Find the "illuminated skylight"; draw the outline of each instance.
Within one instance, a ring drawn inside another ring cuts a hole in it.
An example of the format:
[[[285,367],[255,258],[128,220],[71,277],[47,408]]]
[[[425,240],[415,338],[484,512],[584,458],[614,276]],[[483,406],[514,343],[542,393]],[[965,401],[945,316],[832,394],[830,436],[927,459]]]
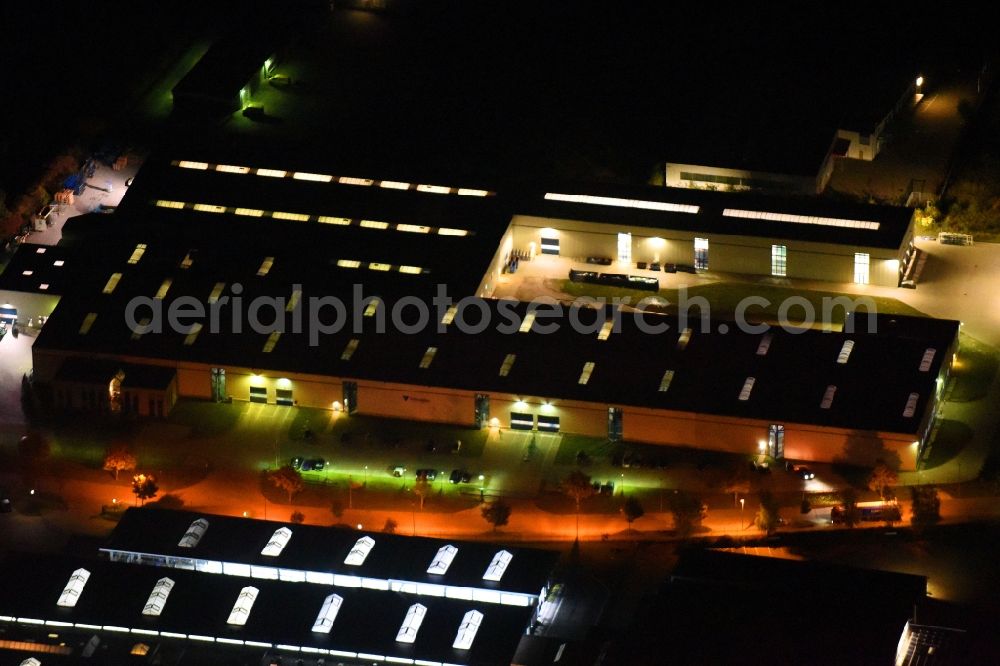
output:
[[[483,197],[487,196],[489,192],[485,190],[465,188],[459,188],[456,193],[461,196],[470,196]]]
[[[227,620],[227,624],[244,626],[246,624],[255,601],[259,593],[259,589],[251,586],[247,586],[242,589]]]
[[[154,297],[155,300],[163,300],[166,296],[172,284],[172,278],[166,278],[161,284]]]
[[[405,190],[411,188],[411,183],[395,181],[380,181],[379,186],[383,188],[390,189]]]
[[[21,272],[23,276],[29,276],[33,275],[33,270],[25,270]]]
[[[89,331],[93,325],[97,317],[97,313],[93,312],[89,312],[85,317],[83,321],[79,330],[79,335],[86,335]]]
[[[340,177],[338,181],[341,184],[363,186],[371,186],[374,182],[373,180],[369,179],[353,177]]]
[[[193,521],[184,535],[178,543],[178,547],[191,548],[196,547],[209,527],[209,523],[204,517]]]
[[[272,213],[272,217],[276,219],[305,222],[308,221],[310,216],[306,214],[277,211]]]
[[[286,527],[279,527],[273,534],[270,540],[261,551],[262,555],[270,557],[276,557],[280,555],[292,536],[292,531]]]
[[[645,209],[652,210],[692,214],[697,214],[700,209],[697,205],[677,204],[662,202],[599,196],[552,193],[545,193],[544,199],[549,200],[607,206]]]
[[[337,261],[337,266],[343,268],[359,268],[361,264],[361,261],[353,260],[342,259]]]
[[[387,229],[390,225],[386,222],[373,220],[362,219],[359,223],[361,227],[366,228],[383,230]]]
[[[438,229],[438,234],[445,236],[465,236],[469,234],[468,230],[453,228],[449,228],[443,227]]]
[[[291,175],[293,179],[318,182],[330,182],[333,180],[333,176],[329,175],[303,172],[296,172]]]
[[[369,302],[364,311],[362,316],[369,317],[374,316],[381,302],[378,297],[373,297]]]
[[[64,266],[65,262],[64,260],[56,260],[53,262],[53,266],[58,267],[60,267]]]
[[[183,343],[185,346],[189,346],[193,345],[203,328],[203,324],[199,322],[194,322],[196,323],[192,324],[190,332],[186,336]]]
[[[368,264],[368,269],[373,271],[386,272],[390,270],[392,266],[389,264],[376,262],[372,262]]]
[[[423,271],[422,267],[414,266],[403,265],[398,268],[400,273],[409,274],[421,274]]]
[[[458,551],[457,547],[449,544],[441,547],[428,568],[426,573],[440,575],[445,574],[456,556]]]
[[[756,351],[756,355],[763,356],[767,355],[770,346],[773,339],[773,334],[769,333],[765,333],[762,337],[760,342]]]
[[[253,217],[262,217],[265,211],[260,209],[244,208],[240,207],[235,209],[234,212],[235,215]]]
[[[143,317],[139,323],[139,327],[135,330],[133,332],[131,336],[131,340],[139,340],[147,329],[151,322],[151,317]]]
[[[584,365],[578,380],[578,384],[582,385],[586,385],[588,383],[595,366],[595,362],[588,361]]]
[[[401,232],[420,233],[429,233],[431,229],[430,227],[421,225],[405,224],[396,224],[396,230]]]
[[[524,333],[529,332],[533,325],[536,315],[534,312],[528,312],[526,315],[519,328],[519,332]]]
[[[224,282],[216,282],[208,298],[208,303],[212,304],[216,303],[219,299],[223,290],[225,289],[226,283]]]
[[[833,385],[829,385],[826,389],[823,397],[820,404],[820,409],[830,409],[835,396],[837,390],[837,386]]]
[[[348,341],[341,356],[341,360],[345,361],[349,361],[355,352],[359,344],[359,339],[353,338]]]
[[[902,415],[906,418],[910,418],[914,416],[917,403],[919,399],[919,393],[910,393],[904,408]]]
[[[845,340],[839,353],[837,359],[837,364],[846,364],[849,359],[855,343],[853,340]]]
[[[779,222],[816,225],[869,230],[879,230],[880,223],[872,221],[812,216],[734,209],[728,209],[723,210],[723,216],[750,219],[756,219]]]
[[[748,401],[755,383],[755,377],[747,377],[741,390],[738,397],[739,401]]]
[[[185,202],[180,201],[166,200],[156,200],[155,205],[159,207],[169,208],[176,209],[182,209],[186,206]]]
[[[507,354],[500,368],[499,372],[499,376],[503,377],[507,377],[513,365],[516,360],[516,354]]]
[[[142,257],[147,248],[147,244],[141,243],[137,244],[132,254],[128,260],[127,264],[133,265],[137,264]]]
[[[457,312],[458,307],[455,305],[451,305],[446,311],[442,318],[441,323],[443,325],[449,325],[452,323]]]
[[[330,594],[325,599],[313,625],[312,630],[313,632],[329,634],[343,602],[343,598],[336,594]]]
[[[201,162],[182,160],[177,165],[182,168],[192,169],[199,170],[204,170],[208,169],[209,164],[205,162]]]
[[[614,327],[614,319],[605,321],[601,329],[598,334],[598,340],[603,341],[608,339]]]
[[[268,169],[257,169],[255,173],[259,176],[281,178],[287,176],[287,171],[282,170]]]
[[[321,223],[337,225],[342,226],[347,226],[351,224],[351,220],[348,218],[340,217],[322,216],[318,216],[317,221]]]
[[[197,203],[192,206],[193,210],[201,212],[206,212],[220,214],[226,212],[226,207],[212,204]]]
[[[499,582],[505,573],[512,559],[513,555],[509,552],[505,550],[500,550],[493,558],[482,578],[488,581]]]
[[[182,269],[186,269],[190,268],[193,263],[193,251],[188,251],[178,266]]]
[[[661,380],[658,390],[660,392],[667,392],[669,389],[671,384],[674,377],[675,371],[667,369],[664,373]]]
[[[422,370],[428,368],[431,364],[437,351],[437,347],[433,346],[429,346],[426,350],[421,361],[420,362],[419,366]]]
[[[142,615],[153,616],[160,616],[170,593],[174,587],[175,583],[172,579],[165,577],[159,579],[152,590],[142,611]]]
[[[106,284],[103,289],[102,294],[109,294],[113,293],[122,277],[122,273],[113,273],[109,278]]]
[[[484,617],[483,613],[475,610],[469,610],[464,616],[459,628],[453,644],[453,649],[467,650],[471,648]]]
[[[250,173],[251,169],[247,167],[230,165],[216,165],[216,171],[228,173],[246,174]]]
[[[281,336],[283,332],[279,331],[273,331],[269,336],[264,345],[262,350],[264,353],[268,353],[272,352]]]
[[[688,345],[692,336],[693,330],[690,328],[685,328],[682,332],[678,339],[677,346],[677,350],[683,351]]]
[[[442,194],[446,194],[450,193],[451,189],[450,187],[433,185],[419,184],[416,189],[421,192],[430,193]]]
[[[417,603],[410,606],[396,637],[397,642],[410,643],[414,643],[419,630],[428,609],[421,604]]]
[[[274,262],[275,257],[266,257],[262,262],[256,274],[259,277],[263,277],[267,275],[272,267]]]
[[[932,348],[925,349],[925,351],[920,363],[919,368],[919,372],[929,372],[936,354],[936,349]]]
[[[365,536],[358,539],[355,545],[344,560],[345,565],[358,566],[362,565],[376,543],[371,537]]]
[[[286,312],[292,313],[300,303],[302,293],[301,289],[296,289],[292,291],[292,292],[290,297],[287,302],[286,307]]]
[[[63,607],[75,607],[82,592],[91,575],[89,571],[83,568],[78,568],[72,573],[57,602],[57,605]]]

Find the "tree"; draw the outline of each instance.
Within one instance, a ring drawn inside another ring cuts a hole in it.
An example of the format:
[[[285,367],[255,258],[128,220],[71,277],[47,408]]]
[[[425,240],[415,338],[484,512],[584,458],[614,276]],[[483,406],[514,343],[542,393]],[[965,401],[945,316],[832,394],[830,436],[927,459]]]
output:
[[[933,486],[914,486],[910,488],[912,503],[911,523],[914,527],[921,528],[933,525],[940,521],[940,500],[937,489]]]
[[[483,506],[481,512],[484,519],[493,526],[494,531],[508,524],[512,510],[511,506],[501,499],[497,499],[491,503]]]
[[[37,463],[42,461],[51,455],[51,446],[46,438],[36,432],[32,432],[20,438],[18,449],[19,454],[26,462],[33,463]]]
[[[706,508],[700,498],[685,492],[676,492],[671,495],[669,503],[669,509],[673,517],[675,533],[681,538],[685,539],[691,535],[704,519],[706,515]]]
[[[277,488],[286,492],[288,497],[288,502],[291,503],[294,495],[302,491],[304,484],[301,473],[289,465],[287,465],[275,470],[269,470],[266,474],[268,481]]]
[[[757,528],[762,532],[769,535],[775,532],[779,523],[780,518],[779,511],[779,506],[773,495],[768,491],[762,491],[759,495],[759,507],[754,522]]]
[[[626,500],[622,508],[622,511],[626,519],[629,529],[634,521],[642,517],[645,513],[644,508],[639,500],[634,495],[630,495]]]
[[[857,506],[858,494],[853,488],[847,488],[841,492],[842,509],[841,514],[844,522],[850,529],[860,522],[860,514]]]
[[[594,495],[595,491],[591,483],[591,477],[578,470],[573,470],[562,484],[565,494],[575,501],[576,513],[576,538],[579,539],[579,519],[581,507],[581,503],[586,499]]]
[[[431,493],[432,489],[431,485],[425,477],[418,477],[414,483],[413,490],[414,494],[419,498],[419,506],[421,510],[424,508],[424,503],[427,496]]]
[[[332,500],[330,509],[335,518],[340,519],[343,515],[344,509],[344,505],[341,499],[339,497]]]
[[[395,533],[398,527],[398,522],[394,518],[388,517],[385,522],[382,531],[388,534],[392,534]]]
[[[873,469],[868,481],[868,486],[870,490],[876,493],[884,500],[892,499],[894,495],[891,487],[897,484],[898,478],[896,472],[883,461],[879,459]]]
[[[116,481],[119,477],[119,472],[124,471],[132,471],[136,468],[137,460],[124,445],[118,445],[111,448],[107,451],[104,460],[104,470],[109,471],[114,471]]]
[[[303,524],[305,517],[303,513],[296,510],[291,513],[290,517],[290,521],[294,524]]]
[[[134,475],[132,485],[132,491],[141,504],[144,504],[145,500],[150,499],[156,495],[159,489],[154,474],[141,473]]]

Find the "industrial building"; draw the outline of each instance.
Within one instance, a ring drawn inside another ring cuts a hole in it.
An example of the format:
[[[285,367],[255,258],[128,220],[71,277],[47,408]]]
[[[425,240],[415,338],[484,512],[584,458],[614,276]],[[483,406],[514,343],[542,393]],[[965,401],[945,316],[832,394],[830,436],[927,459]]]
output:
[[[823,461],[873,462],[876,457],[898,457],[903,468],[912,469],[926,438],[957,348],[958,322],[905,317],[856,317],[854,331],[806,331],[769,327],[742,330],[732,321],[646,314],[643,322],[622,311],[565,305],[561,313],[543,312],[531,304],[491,298],[513,255],[607,261],[616,274],[647,277],[666,270],[775,272],[774,247],[784,248],[783,277],[846,279],[896,285],[913,237],[909,210],[682,190],[594,188],[588,196],[568,185],[508,196],[485,189],[177,159],[147,164],[115,216],[85,216],[66,223],[63,266],[40,264],[36,247],[22,246],[0,280],[14,307],[21,298],[36,298],[52,272],[74,271],[33,347],[34,379],[50,408],[165,417],[178,397],[325,408],[343,417],[361,414],[456,424],[474,428],[512,428]],[[221,321],[200,320],[172,331],[148,332],[152,308],[168,309],[184,297],[219,309]],[[434,308],[420,327],[407,303],[431,303],[441,285],[455,302],[475,294],[487,298],[467,307]],[[318,299],[334,296],[348,304],[339,328],[333,308],[320,313],[323,331],[302,322]],[[261,296],[281,304],[266,309],[267,331],[247,330],[248,313],[232,314]],[[124,317],[136,298],[147,304],[133,324]]]

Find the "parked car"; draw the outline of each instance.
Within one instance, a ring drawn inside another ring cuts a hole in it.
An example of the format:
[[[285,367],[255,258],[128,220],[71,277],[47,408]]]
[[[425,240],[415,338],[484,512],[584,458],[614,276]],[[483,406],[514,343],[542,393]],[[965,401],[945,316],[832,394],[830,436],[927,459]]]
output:
[[[304,458],[302,457],[295,457],[291,459],[290,464],[294,469],[299,470],[301,469]]]
[[[437,470],[428,468],[423,468],[421,469],[417,469],[415,473],[418,479],[422,478],[428,481],[432,481],[436,479],[438,472]]]
[[[398,465],[389,468],[389,472],[393,477],[400,478],[405,474],[406,470],[405,466]]]
[[[454,484],[463,483],[468,483],[471,481],[472,477],[471,473],[466,470],[455,469],[450,473],[449,479],[450,483]]]
[[[804,480],[811,480],[815,478],[815,474],[809,468],[804,466],[797,465],[793,467],[792,472]]]
[[[326,463],[325,458],[317,457],[315,458],[308,458],[302,461],[301,471],[322,471],[325,467]]]

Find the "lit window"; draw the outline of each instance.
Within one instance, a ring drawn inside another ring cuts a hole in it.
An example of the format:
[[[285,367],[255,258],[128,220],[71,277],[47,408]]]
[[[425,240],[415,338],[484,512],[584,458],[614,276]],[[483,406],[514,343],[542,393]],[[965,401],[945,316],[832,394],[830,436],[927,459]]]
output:
[[[485,190],[465,188],[459,188],[456,193],[461,196],[470,196],[483,197],[487,196],[489,192]]]
[[[837,364],[846,364],[849,359],[855,343],[853,340],[845,340],[839,353],[837,359]]]
[[[137,244],[132,254],[128,260],[127,264],[133,265],[137,264],[142,257],[147,248],[147,244],[141,243]]]
[[[614,320],[607,320],[603,325],[601,329],[598,334],[598,340],[604,341],[608,339],[614,327]]]
[[[281,178],[286,177],[287,171],[282,170],[268,169],[257,169],[255,173],[259,176]]]
[[[342,259],[337,261],[337,266],[343,268],[359,268],[361,264],[358,260],[350,260]]]
[[[262,262],[258,270],[256,275],[259,277],[263,277],[267,275],[271,269],[273,265],[275,257],[266,257]]]
[[[182,168],[192,169],[199,170],[204,170],[208,169],[208,163],[202,162],[182,160],[178,162],[178,166]]]
[[[344,560],[345,565],[358,566],[362,565],[375,545],[375,541],[371,537],[365,536],[358,539],[355,545]]]
[[[192,522],[187,531],[177,545],[186,548],[194,548],[200,541],[209,527],[209,522],[205,519],[201,518]]]
[[[304,222],[308,221],[310,216],[306,214],[295,213],[278,211],[271,214],[274,219],[279,219]]]
[[[505,550],[501,550],[495,555],[482,578],[488,581],[499,582],[505,573],[512,559],[513,555],[509,552]]]
[[[425,369],[430,366],[437,352],[437,347],[431,346],[427,348],[419,365],[420,369]]]
[[[325,598],[323,603],[312,628],[312,632],[323,633],[330,633],[331,629],[343,602],[343,598],[336,594],[330,594]]]
[[[174,587],[175,583],[172,579],[165,577],[157,581],[144,606],[142,614],[150,616],[160,616],[170,593]]]
[[[374,271],[385,272],[391,270],[391,264],[373,262],[368,264],[368,268]]]
[[[583,367],[580,375],[578,380],[578,384],[582,385],[586,385],[588,383],[595,366],[595,362],[586,362]]]
[[[269,541],[261,552],[262,555],[270,557],[277,557],[283,551],[292,536],[292,531],[286,527],[281,527],[276,530]]]
[[[932,348],[925,349],[925,351],[920,363],[919,368],[919,372],[929,372],[936,354],[936,349]]]
[[[390,181],[381,181],[379,184],[380,187],[388,189],[392,189],[405,190],[410,188],[411,184],[406,182]]]
[[[693,331],[691,328],[685,328],[682,332],[678,339],[677,345],[677,349],[683,351],[688,345],[690,341]]]
[[[437,234],[445,236],[465,236],[469,234],[468,231],[463,229],[449,228],[441,227],[443,228],[439,228]]]
[[[442,186],[419,184],[421,185],[417,185],[417,191],[428,193],[446,194],[450,193],[451,189],[450,187]]]
[[[293,179],[318,182],[331,182],[334,178],[329,175],[303,172],[295,172],[292,176]]]
[[[375,182],[370,179],[351,177],[340,177],[338,181],[341,184],[353,185],[362,186],[370,186]]]
[[[418,632],[426,614],[427,608],[421,604],[417,603],[410,606],[396,637],[397,642],[410,643],[414,643]]]
[[[783,245],[771,245],[771,276],[786,276],[787,260],[787,247]]]
[[[769,333],[765,333],[762,337],[757,349],[756,355],[763,356],[767,355],[768,351],[773,339],[773,334]]]
[[[524,333],[529,332],[533,325],[536,315],[534,312],[528,312],[526,315],[519,328],[519,332]]]
[[[283,332],[277,331],[273,331],[269,336],[264,345],[262,350],[264,353],[268,353],[272,352],[279,340]]]
[[[189,346],[193,345],[202,330],[203,326],[200,322],[196,322],[191,326],[191,330],[186,336],[184,340],[184,345]]]
[[[227,620],[227,624],[244,626],[248,619],[253,606],[259,593],[259,589],[251,586],[247,586],[242,589]]]
[[[879,222],[871,221],[835,218],[757,211],[734,209],[724,209],[723,216],[731,217],[790,223],[828,226],[870,230],[878,230],[880,226]]]
[[[172,279],[167,277],[161,284],[154,297],[155,300],[163,300],[167,294],[172,284]]]
[[[545,193],[544,199],[549,200],[596,205],[645,209],[672,212],[695,214],[699,212],[699,206],[650,201],[597,196],[550,193]]]
[[[673,370],[666,370],[663,375],[658,389],[659,392],[665,392],[669,390],[671,384],[674,377],[675,371]]]
[[[85,335],[89,332],[95,321],[97,317],[97,313],[93,312],[89,312],[85,317],[83,321],[79,330],[79,335]]]
[[[199,203],[193,205],[193,210],[201,212],[206,212],[220,214],[226,212],[226,207],[217,205],[207,204],[203,204]]]
[[[348,341],[341,356],[341,360],[345,361],[349,361],[355,352],[359,344],[359,339],[353,338]]]
[[[458,551],[457,547],[449,544],[441,547],[428,568],[426,573],[440,575],[445,574],[456,556]]]
[[[424,271],[421,267],[404,265],[398,268],[400,273],[409,274],[420,274]]]
[[[359,225],[364,228],[377,229],[382,230],[386,229],[390,226],[387,222],[372,220],[362,219]]]
[[[453,321],[458,309],[456,305],[451,305],[447,310],[443,316],[441,321],[442,325],[450,325]]]
[[[464,616],[459,628],[453,644],[453,649],[467,650],[471,648],[484,616],[481,612],[474,610],[469,610]]]
[[[56,260],[53,262],[53,266],[57,267],[61,267],[65,264],[64,260]]]
[[[57,602],[57,605],[63,607],[75,607],[80,596],[91,575],[89,571],[83,568],[78,568],[72,573]]]
[[[241,207],[234,210],[234,214],[239,216],[258,217],[262,217],[265,211],[260,209],[244,208]]]
[[[507,354],[500,368],[499,372],[499,376],[504,377],[508,376],[511,369],[513,365],[516,360],[516,354]]]
[[[755,383],[755,377],[747,377],[738,397],[739,401],[748,401]]]
[[[112,273],[108,280],[105,284],[103,293],[108,294],[112,293],[118,285],[118,281],[122,279],[122,273]]]
[[[379,298],[375,297],[370,300],[363,313],[364,317],[370,317],[374,316],[381,302]]]
[[[182,269],[186,269],[190,268],[193,263],[193,252],[189,251],[185,256],[180,263],[179,267]]]
[[[217,303],[226,285],[226,282],[216,282],[208,298],[208,303],[211,304]]]
[[[820,404],[820,409],[830,409],[837,390],[837,386],[833,385],[829,385],[826,389],[823,397]]]
[[[429,233],[431,229],[427,226],[408,224],[396,224],[396,230],[401,232],[420,233]]]
[[[349,218],[339,217],[323,216],[319,216],[317,219],[320,223],[337,225],[342,226],[347,226],[351,224],[351,220]]]
[[[229,165],[216,165],[216,171],[228,173],[247,174],[251,171],[248,167]]]
[[[869,253],[855,253],[854,266],[854,283],[864,285],[869,284],[870,258]]]

